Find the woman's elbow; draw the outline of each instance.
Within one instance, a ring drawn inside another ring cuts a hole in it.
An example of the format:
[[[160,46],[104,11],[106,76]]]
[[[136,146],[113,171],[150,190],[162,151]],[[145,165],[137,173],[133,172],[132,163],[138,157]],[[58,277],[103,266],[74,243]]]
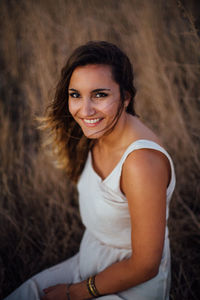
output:
[[[159,265],[149,265],[151,266],[146,266],[145,270],[143,271],[147,274],[145,275],[149,278],[146,280],[149,280],[155,277],[156,277],[159,272]]]
[[[159,272],[159,270],[160,262],[156,260],[157,261],[142,261],[141,263],[137,262],[137,264],[135,260],[132,260],[131,264],[132,266],[133,273],[136,273],[133,271],[137,269],[139,274],[140,274],[142,281],[147,281],[155,277],[156,277]]]

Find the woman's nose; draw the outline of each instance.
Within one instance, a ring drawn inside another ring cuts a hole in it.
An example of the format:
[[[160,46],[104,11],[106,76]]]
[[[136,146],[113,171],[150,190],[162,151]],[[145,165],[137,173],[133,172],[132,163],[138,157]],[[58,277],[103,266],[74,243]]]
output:
[[[85,117],[94,115],[95,111],[93,104],[90,98],[85,98],[82,103],[81,110],[82,116]]]

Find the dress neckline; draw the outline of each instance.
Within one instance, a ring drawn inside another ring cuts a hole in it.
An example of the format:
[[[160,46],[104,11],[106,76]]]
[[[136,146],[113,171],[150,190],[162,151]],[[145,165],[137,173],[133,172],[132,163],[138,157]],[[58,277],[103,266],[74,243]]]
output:
[[[125,150],[120,159],[118,162],[107,176],[103,179],[96,171],[93,166],[93,162],[91,149],[89,152],[89,155],[88,155],[90,166],[92,170],[92,171],[101,183],[104,183],[109,179],[120,164],[130,147],[131,147],[137,143],[140,142],[149,142],[154,144],[165,151],[166,152],[164,148],[162,146],[155,142],[151,140],[143,139],[138,139],[130,144]]]

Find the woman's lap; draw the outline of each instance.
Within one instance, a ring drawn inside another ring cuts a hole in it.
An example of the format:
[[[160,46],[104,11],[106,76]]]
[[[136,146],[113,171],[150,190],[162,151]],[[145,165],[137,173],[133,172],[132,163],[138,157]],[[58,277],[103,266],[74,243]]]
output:
[[[39,300],[43,293],[43,289],[55,285],[65,283],[73,283],[81,281],[79,269],[79,252],[77,254],[70,258],[66,260],[35,275],[31,278],[25,282],[18,288],[6,298],[3,300]]]
[[[43,293],[43,289],[55,285],[65,283],[74,283],[82,281],[82,278],[80,277],[79,260],[79,253],[70,258],[37,274],[22,284],[22,285],[6,298],[3,300],[40,300]],[[138,300],[139,299],[143,300],[150,299],[168,299],[168,297],[163,297],[163,291],[156,292],[156,288],[157,284],[153,284],[154,288],[153,291],[151,285],[147,290],[143,285],[149,285],[152,281],[156,281],[156,276],[155,278],[141,285],[126,291],[120,293],[115,295],[111,295],[103,296],[99,298],[103,300],[126,299]],[[152,291],[154,295],[151,297]],[[157,294],[161,296],[154,296]]]

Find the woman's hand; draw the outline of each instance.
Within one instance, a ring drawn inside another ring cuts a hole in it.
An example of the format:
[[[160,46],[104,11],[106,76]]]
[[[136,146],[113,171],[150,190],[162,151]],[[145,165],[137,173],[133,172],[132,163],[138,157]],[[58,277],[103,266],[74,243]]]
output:
[[[59,285],[52,286],[47,288],[43,290],[45,294],[41,299],[42,300],[67,300],[67,284],[57,284]]]
[[[70,294],[70,300],[79,300],[90,299],[91,297],[89,293],[88,292],[86,282],[82,282],[71,285],[68,288],[67,284],[60,284],[53,286],[50,287],[43,290],[45,294],[41,299],[42,300],[68,300],[67,295],[67,291],[69,288]]]

